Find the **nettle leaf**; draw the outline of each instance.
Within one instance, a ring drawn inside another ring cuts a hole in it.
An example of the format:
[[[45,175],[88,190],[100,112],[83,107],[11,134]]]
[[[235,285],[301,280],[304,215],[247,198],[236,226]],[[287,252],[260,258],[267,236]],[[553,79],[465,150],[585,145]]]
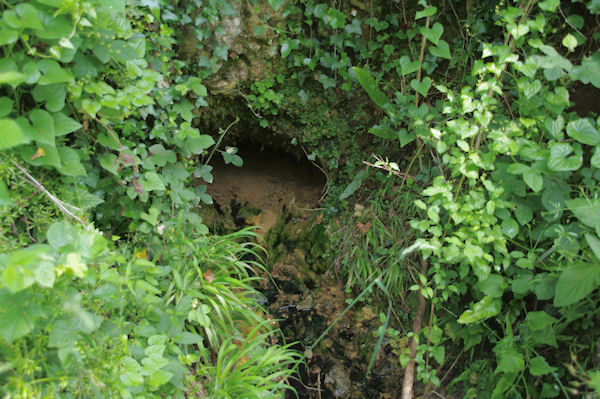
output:
[[[523,355],[518,350],[518,348],[515,344],[515,337],[504,337],[496,344],[493,350],[497,358],[497,367],[494,373],[516,373],[524,369],[525,365]]]
[[[598,131],[590,121],[589,119],[583,118],[578,119],[568,123],[566,131],[569,136],[576,140],[580,142],[591,146],[595,146],[600,145],[600,134]]]
[[[500,313],[502,306],[502,300],[488,295],[483,298],[482,300],[471,306],[471,309],[467,310],[462,314],[458,320],[459,323],[464,324],[469,324],[495,316]]]
[[[600,263],[581,262],[568,266],[559,276],[555,290],[554,302],[554,306],[561,307],[570,305],[580,301],[586,297],[600,285]]]
[[[13,147],[29,143],[29,139],[23,132],[18,124],[14,120],[10,119],[0,119],[0,150],[6,150]]]
[[[530,361],[529,370],[532,376],[539,376],[547,374],[554,371],[556,369],[549,366],[545,359],[541,356],[537,356]]]
[[[581,154],[569,156],[573,151],[573,148],[567,143],[552,143],[550,146],[550,153],[547,165],[550,170],[557,171],[571,171],[578,170],[583,164],[583,158]]]

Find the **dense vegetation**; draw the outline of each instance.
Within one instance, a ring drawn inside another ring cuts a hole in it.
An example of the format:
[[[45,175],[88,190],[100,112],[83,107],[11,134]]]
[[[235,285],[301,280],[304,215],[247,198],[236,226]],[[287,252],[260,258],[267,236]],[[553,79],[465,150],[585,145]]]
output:
[[[212,206],[205,184],[213,182],[211,158],[221,155],[226,163],[244,167],[235,147],[223,145],[232,125],[242,122],[256,136],[267,128],[286,145],[301,148],[329,177],[319,221],[322,261],[338,265],[346,278],[349,303],[366,300],[382,309],[382,328],[372,333],[391,345],[405,368],[404,397],[410,397],[416,380],[429,392],[441,388],[460,397],[566,397],[600,393],[600,196],[600,99],[599,0],[451,1],[446,2],[273,0],[185,0],[4,0],[0,2],[0,358],[0,391],[4,397],[282,397],[302,356],[286,344],[258,303],[258,281],[266,272],[264,250],[250,228],[219,237],[204,225],[197,209]],[[271,55],[234,50],[225,38],[235,17],[254,20],[249,37],[275,50]],[[252,66],[252,57],[267,59],[267,67],[256,75],[217,87],[215,83],[242,62]],[[389,315],[408,308],[412,327],[406,335]],[[572,99],[584,91],[593,95],[578,105]]]

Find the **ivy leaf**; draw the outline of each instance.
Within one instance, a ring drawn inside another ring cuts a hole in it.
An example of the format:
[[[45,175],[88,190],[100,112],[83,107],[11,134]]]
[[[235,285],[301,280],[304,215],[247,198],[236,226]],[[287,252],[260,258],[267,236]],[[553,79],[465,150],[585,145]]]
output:
[[[424,36],[431,42],[435,45],[438,45],[439,41],[444,30],[443,26],[438,22],[436,22],[431,28],[427,28],[427,29],[423,27],[421,29],[421,34]]]
[[[585,144],[592,146],[596,146],[600,144],[600,134],[590,121],[589,119],[583,118],[578,119],[568,123],[566,131],[569,136],[578,141]]]
[[[451,55],[449,46],[447,42],[443,40],[440,40],[438,46],[428,47],[429,52],[434,56],[442,58],[451,59]]]
[[[581,262],[573,265],[569,265],[559,276],[555,290],[554,302],[554,306],[561,307],[570,305],[575,303],[586,297],[600,285],[600,263]]]
[[[409,57],[405,55],[403,55],[399,60],[401,71],[401,75],[404,76],[418,70],[420,66],[420,62],[418,61],[410,61]]]
[[[575,79],[579,79],[582,83],[586,84],[590,83],[595,87],[600,89],[600,51],[597,51],[593,56],[584,58],[580,65],[573,68],[572,75]]]
[[[426,97],[430,88],[432,84],[432,83],[431,79],[427,76],[420,82],[415,79],[412,79],[410,83],[410,84],[413,89],[424,97]]]
[[[26,144],[30,141],[23,133],[20,127],[14,120],[10,119],[0,119],[0,150],[5,150],[19,145]]]
[[[418,11],[415,15],[415,20],[434,15],[437,11],[437,7],[433,6],[431,6],[424,9],[425,10]]]

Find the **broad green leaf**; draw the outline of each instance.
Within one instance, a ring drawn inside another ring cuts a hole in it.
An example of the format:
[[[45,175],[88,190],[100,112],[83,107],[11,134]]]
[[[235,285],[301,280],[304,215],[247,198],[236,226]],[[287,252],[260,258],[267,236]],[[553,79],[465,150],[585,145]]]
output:
[[[600,51],[597,51],[593,56],[584,58],[580,65],[573,68],[572,75],[575,79],[579,79],[582,83],[586,84],[590,83],[595,87],[600,89]]]
[[[413,72],[417,71],[421,65],[419,61],[410,61],[409,57],[405,55],[403,55],[399,60],[401,71],[401,75],[404,76]]]
[[[4,96],[0,97],[0,118],[2,118],[8,115],[12,112],[13,108],[13,100],[8,97]]]
[[[568,51],[573,51],[578,44],[577,40],[572,34],[568,34],[563,38],[562,43],[565,47],[570,50]]]
[[[38,144],[46,144],[51,146],[55,146],[55,139],[54,120],[51,114],[41,109],[35,109],[29,114],[29,118],[32,122],[35,136],[34,135],[35,139]]]
[[[166,188],[163,182],[158,174],[154,172],[145,173],[143,178],[140,182],[145,191],[162,190],[164,191]]]
[[[63,247],[68,245],[72,243],[76,240],[77,236],[77,231],[71,224],[66,221],[56,222],[57,223],[52,224],[46,233],[46,235],[48,242],[54,249],[59,250]]]
[[[362,184],[363,180],[366,176],[367,175],[366,171],[362,170],[358,172],[354,180],[346,186],[340,196],[340,199],[344,199],[347,198],[355,192]]]
[[[585,144],[592,146],[596,146],[600,145],[600,134],[590,121],[589,119],[583,118],[578,119],[568,123],[566,131],[569,136],[578,141]]]
[[[4,28],[0,28],[0,46],[4,46],[10,44],[11,44],[17,41],[19,37],[18,32],[17,30],[14,30],[7,27],[2,27]]]
[[[433,6],[429,6],[431,7],[428,7],[423,10],[416,12],[415,16],[415,20],[434,15],[437,11],[437,7]]]
[[[550,367],[543,356],[537,356],[531,360],[529,367],[529,371],[532,376],[538,376],[547,374],[553,371],[554,368]]]
[[[581,262],[569,265],[563,270],[558,279],[555,291],[554,302],[554,306],[561,307],[570,305],[576,303],[586,297],[600,285],[600,263]]]
[[[43,27],[39,15],[39,11],[33,5],[26,3],[21,3],[14,7],[14,9],[4,11],[3,18],[7,25],[15,29],[43,29]]]
[[[66,93],[66,89],[65,85],[61,84],[56,84],[54,85],[37,85],[32,92],[35,100],[40,103],[45,102],[46,109],[49,111],[54,112],[60,111],[65,105]]]
[[[573,148],[567,143],[552,143],[550,146],[550,153],[547,165],[550,170],[557,171],[571,171],[578,170],[583,164],[583,158],[581,154],[569,156],[573,151]]]
[[[16,146],[28,143],[29,139],[24,135],[20,127],[14,120],[10,119],[0,119],[0,152]]]
[[[58,169],[60,173],[66,176],[84,176],[87,174],[83,166],[80,161],[79,153],[75,149],[68,147],[59,147],[58,150],[61,162],[61,165]]]
[[[17,339],[26,335],[34,328],[36,316],[38,313],[36,306],[29,303],[29,295],[22,292],[16,294],[12,294],[5,289],[0,288],[0,303],[2,303],[2,307],[0,310],[0,334],[5,341],[9,344]]]
[[[522,204],[518,204],[514,211],[516,217],[518,221],[521,225],[524,225],[530,222],[533,218],[533,213],[531,209],[528,205]]]
[[[600,147],[597,147],[594,151],[594,153],[590,161],[591,165],[596,168],[600,169]]]
[[[508,26],[508,30],[511,35],[517,40],[525,35],[529,32],[529,26],[525,24],[509,24]]]
[[[464,311],[458,320],[459,323],[464,324],[469,324],[495,316],[500,313],[502,306],[502,300],[499,298],[495,298],[491,296],[485,296],[482,300],[478,302],[471,306],[471,309]]]
[[[493,350],[497,358],[497,367],[494,373],[517,373],[525,368],[524,356],[519,352],[518,347],[515,343],[515,337],[504,337],[496,344]]]
[[[82,126],[79,122],[67,116],[60,112],[56,112],[52,114],[54,124],[55,136],[62,136],[73,132],[80,129]]]
[[[25,80],[25,75],[19,72],[15,71],[3,71],[1,72],[0,73],[0,84],[4,84],[17,85]]]
[[[201,154],[205,150],[209,148],[215,144],[214,140],[211,136],[207,135],[201,135],[196,138],[186,138],[186,147],[194,154]]]
[[[430,88],[432,83],[431,79],[427,76],[420,82],[415,79],[412,79],[410,83],[410,84],[413,89],[424,97],[426,97]]]
[[[439,40],[439,42],[437,46],[429,46],[428,49],[431,54],[437,57],[448,59],[451,59],[451,55],[449,46],[447,42],[443,40]]]
[[[488,278],[484,280],[480,281],[476,284],[477,289],[478,289],[486,295],[496,298],[502,297],[504,290],[508,287],[502,275],[496,274],[490,274]]]
[[[505,235],[511,239],[515,237],[518,233],[519,231],[519,227],[516,221],[512,218],[507,218],[502,222],[501,227],[502,231]]]
[[[42,85],[46,85],[60,83],[66,83],[71,82],[75,78],[70,70],[66,70],[61,67],[57,61],[46,59],[36,62],[42,75],[37,82]]]
[[[158,387],[165,384],[170,381],[173,375],[171,372],[164,370],[158,370],[151,374],[149,381],[149,384],[154,387]]]
[[[0,287],[5,287],[14,292],[20,291],[34,284],[36,280],[35,272],[39,267],[47,265],[53,266],[55,262],[50,246],[44,245],[34,245],[24,249],[18,250],[11,253],[6,260],[5,266],[0,277]]]
[[[278,11],[280,7],[284,4],[285,0],[267,0],[267,1],[272,8],[276,11]]]
[[[594,199],[576,198],[576,199],[565,200],[566,207],[573,212],[580,222],[590,227],[595,228],[600,224],[600,199]]]
[[[588,244],[592,250],[598,261],[600,261],[600,239],[595,235],[589,234],[585,234],[585,237]]]
[[[542,10],[550,12],[554,12],[559,5],[560,4],[560,0],[545,0],[537,4]]]
[[[424,36],[431,42],[435,45],[438,45],[439,41],[444,30],[443,26],[438,22],[437,22],[430,28],[421,27],[421,34]]]
[[[543,311],[532,311],[527,313],[526,320],[529,329],[533,331],[539,331],[547,329],[553,327],[551,326],[559,320],[551,316],[547,313]]]
[[[544,125],[547,131],[550,133],[551,137],[557,140],[561,140],[565,137],[562,131],[564,127],[564,120],[562,115],[558,115],[556,121],[549,117],[546,118]]]

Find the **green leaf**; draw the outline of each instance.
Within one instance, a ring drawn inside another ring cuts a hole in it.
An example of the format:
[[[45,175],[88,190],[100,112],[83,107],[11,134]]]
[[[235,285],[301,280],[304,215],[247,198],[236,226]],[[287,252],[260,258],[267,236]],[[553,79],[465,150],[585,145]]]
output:
[[[20,145],[28,143],[29,139],[24,135],[20,127],[14,120],[10,119],[0,119],[0,151],[1,151]]]
[[[343,191],[340,196],[341,201],[342,200],[349,197],[351,195],[361,186],[363,181],[367,174],[366,170],[361,170],[356,176],[351,183],[348,184]]]
[[[25,75],[21,74],[20,72],[14,71],[3,71],[1,72],[0,73],[0,84],[4,84],[17,85],[20,83],[25,79]]]
[[[438,45],[439,41],[444,30],[443,26],[438,22],[436,22],[432,27],[427,29],[423,27],[421,29],[421,34],[424,36],[431,42],[435,45]]]
[[[582,155],[576,155],[568,156],[573,152],[573,148],[567,143],[552,143],[550,146],[550,153],[547,164],[549,169],[555,171],[571,171],[578,170],[583,164],[583,159]]]
[[[52,114],[54,121],[54,130],[55,136],[61,136],[66,135],[82,128],[81,124],[75,120],[67,116],[60,112],[56,112]]]
[[[476,284],[477,289],[478,289],[486,295],[496,298],[502,297],[504,291],[508,286],[505,281],[503,276],[496,274],[490,274],[487,279],[480,281]]]
[[[516,221],[512,218],[507,218],[502,222],[501,227],[502,231],[505,235],[511,239],[513,239],[517,235],[519,231],[519,227]]]
[[[60,173],[66,176],[83,176],[87,175],[85,169],[81,163],[80,158],[78,153],[75,149],[68,147],[59,147],[58,152],[60,157],[61,165],[58,169]]]
[[[431,79],[427,76],[420,82],[415,79],[412,79],[410,83],[410,84],[413,89],[424,97],[426,97],[430,88],[432,83]]]
[[[0,182],[0,206],[9,206],[13,205],[13,201],[11,199],[7,188],[5,184],[1,179]]]
[[[588,244],[592,250],[598,261],[600,261],[600,239],[595,235],[589,234],[585,234],[585,237]]]
[[[596,128],[592,124],[589,119],[583,118],[578,119],[568,123],[566,131],[569,136],[576,140],[580,142],[591,146],[595,146],[600,145],[600,134]]]
[[[163,182],[158,174],[154,172],[148,172],[144,174],[144,178],[140,180],[140,184],[141,184],[145,191],[162,190],[162,191],[167,190]]]
[[[0,118],[2,118],[8,115],[12,112],[13,108],[13,100],[8,97],[4,96],[0,97]]]
[[[568,34],[563,38],[562,42],[563,46],[565,46],[569,51],[573,51],[578,44],[577,40],[572,34]]]
[[[592,228],[596,228],[600,223],[600,199],[594,199],[576,198],[576,199],[565,200],[566,207],[573,212],[580,222]]]
[[[403,55],[399,60],[401,71],[401,75],[404,76],[413,72],[417,71],[421,65],[419,61],[410,61],[410,60],[409,56]]]
[[[591,165],[596,168],[600,169],[600,147],[597,147],[594,151],[594,153],[590,161]]]
[[[433,6],[431,6],[424,9],[425,10],[418,11],[415,15],[415,20],[434,15],[437,11],[437,7]]]
[[[542,356],[537,356],[531,360],[529,370],[532,376],[538,376],[547,374],[553,371],[555,368],[550,367],[546,361]]]
[[[45,59],[37,62],[38,67],[42,75],[37,82],[42,85],[46,85],[60,83],[66,83],[71,82],[75,78],[70,70],[66,70],[61,67],[57,61]]]
[[[173,375],[171,372],[164,370],[158,370],[151,374],[149,381],[149,384],[154,387],[158,387],[165,384],[170,381]]]
[[[34,284],[36,280],[35,271],[40,267],[47,265],[54,266],[55,258],[51,254],[51,248],[47,245],[34,245],[27,248],[20,250],[11,253],[6,260],[5,266],[0,277],[0,287],[5,287],[14,292],[20,291]]]
[[[429,46],[428,49],[430,53],[434,56],[447,59],[451,59],[451,55],[449,46],[447,42],[443,40],[439,40],[439,44],[436,46]]]
[[[482,300],[471,306],[471,309],[467,310],[462,314],[458,320],[459,323],[464,324],[469,324],[495,316],[500,313],[502,306],[502,302],[500,298],[495,298],[488,295],[483,298]]]
[[[559,276],[555,290],[554,302],[554,306],[561,307],[570,305],[576,303],[586,297],[600,285],[600,263],[595,263],[582,262],[568,266]]]
[[[546,0],[539,3],[538,4],[538,5],[542,10],[550,12],[555,12],[557,7],[560,3],[560,0]]]
[[[546,118],[544,125],[548,132],[550,133],[551,137],[557,140],[561,140],[565,137],[562,131],[564,127],[564,120],[562,115],[558,115],[556,121],[549,117]]]
[[[214,140],[211,136],[207,135],[201,135],[196,138],[187,138],[186,141],[187,145],[185,146],[194,154],[200,154],[215,144]]]
[[[272,8],[276,11],[278,11],[280,7],[284,4],[285,0],[267,0],[267,1]]]
[[[51,114],[46,111],[39,109],[35,109],[30,113],[29,118],[33,124],[34,136],[37,143],[47,144],[51,146],[55,146],[55,139],[54,120]]]
[[[48,242],[54,249],[59,250],[63,247],[68,245],[72,243],[76,240],[77,236],[77,231],[71,224],[66,221],[56,222],[57,223],[52,224],[46,233],[46,235]]]
[[[521,225],[524,225],[530,222],[533,218],[533,213],[531,209],[528,205],[522,204],[518,204],[514,211],[516,217],[518,221]]]
[[[49,111],[54,112],[60,111],[65,105],[66,93],[66,89],[65,85],[61,84],[56,84],[54,85],[37,85],[32,92],[35,100],[40,103],[45,102],[46,109]]]
[[[15,29],[43,29],[38,10],[33,5],[26,3],[20,3],[11,10],[4,11],[3,18],[7,25]]]
[[[578,79],[585,84],[591,83],[595,87],[600,89],[600,51],[598,51],[590,57],[586,57],[581,63],[581,65],[574,67],[571,75],[573,78]]]
[[[2,303],[2,308],[0,311],[0,334],[8,344],[28,334],[34,328],[37,310],[35,306],[27,304],[29,295],[22,293],[12,294],[6,290],[0,288],[0,303]]]
[[[529,32],[529,26],[524,24],[520,24],[512,25],[514,24],[509,24],[508,26],[508,30],[511,35],[517,40],[525,35]]]
[[[393,121],[398,119],[393,105],[389,99],[380,89],[370,73],[363,69],[358,67],[352,67],[360,84],[367,93],[373,102],[383,109]]]
[[[545,330],[552,327],[558,320],[547,313],[543,311],[532,311],[527,313],[526,320],[528,327],[531,331],[540,331]]]
[[[497,358],[497,367],[494,373],[517,373],[525,368],[525,364],[523,356],[519,351],[514,342],[516,338],[514,337],[504,337],[496,344],[493,350]]]
[[[3,46],[14,43],[18,40],[19,36],[17,30],[14,30],[7,27],[4,27],[0,28],[0,46]]]

